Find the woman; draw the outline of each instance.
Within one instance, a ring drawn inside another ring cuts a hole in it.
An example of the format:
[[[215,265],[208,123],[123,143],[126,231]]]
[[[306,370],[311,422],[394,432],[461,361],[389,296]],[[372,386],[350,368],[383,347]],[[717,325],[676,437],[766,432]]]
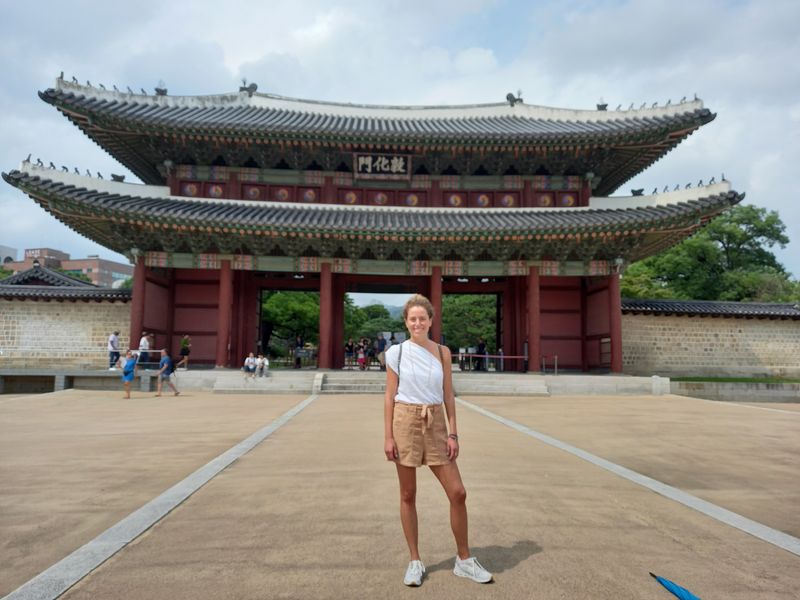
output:
[[[130,399],[131,383],[134,379],[137,366],[137,357],[133,354],[132,350],[128,349],[125,357],[122,373],[122,380],[125,393],[124,399]]]
[[[355,345],[351,337],[348,341],[344,346],[345,354],[345,361],[346,367],[352,369],[353,365]]]
[[[424,464],[428,466],[441,484],[450,502],[450,521],[457,548],[454,574],[481,583],[489,583],[493,576],[470,554],[468,542],[468,525],[465,490],[456,461],[459,451],[451,368],[451,355],[447,346],[440,346],[427,337],[435,314],[433,307],[425,296],[413,295],[403,308],[403,318],[412,338],[392,347],[386,352],[387,376],[385,403],[385,459],[395,462],[399,481],[401,503],[400,508],[401,522],[410,553],[410,560],[403,583],[410,586],[420,586],[426,570],[418,552],[418,526],[415,500],[416,490],[416,468]],[[447,414],[446,424],[443,405]]]
[[[180,352],[181,360],[176,364],[176,369],[182,367],[188,371],[189,358],[191,350],[191,339],[188,334],[184,334],[180,342]]]

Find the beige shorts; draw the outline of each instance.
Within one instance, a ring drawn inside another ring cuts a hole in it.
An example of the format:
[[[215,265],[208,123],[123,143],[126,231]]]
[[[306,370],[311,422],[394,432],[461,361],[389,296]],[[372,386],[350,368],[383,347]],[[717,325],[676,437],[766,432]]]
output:
[[[443,404],[433,405],[420,405],[395,402],[393,414],[393,434],[398,450],[399,457],[397,462],[403,466],[418,467],[422,465],[435,466],[449,464],[450,461],[447,456],[447,440],[448,434]]]

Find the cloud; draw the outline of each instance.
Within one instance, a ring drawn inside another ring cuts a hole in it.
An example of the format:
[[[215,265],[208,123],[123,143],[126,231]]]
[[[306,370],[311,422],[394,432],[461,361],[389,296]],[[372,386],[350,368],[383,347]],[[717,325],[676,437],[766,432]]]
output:
[[[455,56],[454,65],[456,72],[462,75],[477,75],[483,73],[490,72],[497,67],[497,63],[492,49],[474,47],[462,50]]]

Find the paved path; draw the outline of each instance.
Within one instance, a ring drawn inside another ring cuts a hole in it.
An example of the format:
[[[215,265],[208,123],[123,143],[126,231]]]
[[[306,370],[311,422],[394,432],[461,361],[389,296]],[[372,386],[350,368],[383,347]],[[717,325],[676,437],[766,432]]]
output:
[[[444,495],[428,471],[420,470],[421,548],[430,573],[420,590],[406,590],[400,581],[407,559],[397,514],[397,486],[393,468],[382,457],[382,404],[379,396],[323,396],[211,481],[152,528],[68,591],[64,598],[394,598],[414,595],[420,598],[654,599],[670,597],[646,574],[650,570],[676,580],[705,599],[796,598],[800,583],[800,558],[463,407],[458,410],[463,454],[459,461],[468,490],[473,550],[497,575],[497,583],[482,587],[451,575],[453,550]],[[515,399],[471,397],[470,402],[696,494],[736,501],[739,511],[754,519],[763,501],[774,507],[773,527],[793,532],[798,490],[797,476],[779,465],[797,463],[800,416],[741,408],[683,398],[579,398]],[[185,415],[185,442],[159,452],[157,439],[130,461],[148,464],[126,482],[130,492],[152,477],[167,486],[181,477],[175,463],[184,452],[193,456],[192,465],[236,442],[236,426],[242,438],[302,399],[228,399],[211,396],[170,413],[157,402],[142,405],[142,422],[128,432],[144,436],[150,427],[180,430],[168,420]],[[60,413],[79,430],[105,400],[89,395],[88,399],[71,398],[81,409],[47,399],[55,426]],[[82,435],[59,449],[75,453],[82,459],[66,463],[65,470],[92,469],[98,454],[84,454]],[[28,541],[29,556],[40,555],[50,536]],[[0,522],[0,534],[11,531],[10,548],[16,547],[14,523]],[[60,466],[59,457],[45,452],[50,470]],[[79,483],[93,487],[97,478],[87,473]],[[29,418],[29,435],[35,439],[40,428]],[[133,466],[120,458],[116,471],[125,472]],[[38,497],[38,487],[31,481],[28,497]],[[9,405],[0,403],[4,428]],[[153,490],[135,493],[149,500]],[[12,411],[24,427],[23,413]],[[6,507],[25,501],[20,495]],[[117,441],[106,436],[106,448]],[[75,539],[72,529],[61,534]]]

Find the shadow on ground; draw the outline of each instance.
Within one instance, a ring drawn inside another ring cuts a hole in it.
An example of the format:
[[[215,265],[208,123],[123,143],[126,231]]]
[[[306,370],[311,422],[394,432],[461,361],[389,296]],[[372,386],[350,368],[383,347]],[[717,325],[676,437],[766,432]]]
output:
[[[542,547],[532,540],[516,541],[512,546],[508,547],[494,545],[471,548],[472,555],[477,557],[480,562],[490,571],[495,574],[499,574],[516,566],[533,555],[542,551]],[[426,565],[426,572],[431,573],[441,570],[452,570],[454,563],[454,558],[449,558],[432,565]]]

